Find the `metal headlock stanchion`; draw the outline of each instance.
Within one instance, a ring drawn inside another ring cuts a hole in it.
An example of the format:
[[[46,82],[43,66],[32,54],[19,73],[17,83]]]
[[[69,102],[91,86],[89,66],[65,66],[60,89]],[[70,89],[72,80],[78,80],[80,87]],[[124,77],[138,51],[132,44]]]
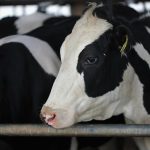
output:
[[[76,125],[68,128],[62,129],[55,129],[46,125],[38,124],[40,125],[23,124],[25,125],[18,124],[20,125],[14,124],[16,125],[1,124],[0,127],[0,135],[11,136],[96,136],[94,137],[102,136],[113,136],[117,137],[134,136],[140,137],[141,136],[150,136],[150,125],[132,125],[114,124],[110,124],[104,125],[106,124],[100,125]]]

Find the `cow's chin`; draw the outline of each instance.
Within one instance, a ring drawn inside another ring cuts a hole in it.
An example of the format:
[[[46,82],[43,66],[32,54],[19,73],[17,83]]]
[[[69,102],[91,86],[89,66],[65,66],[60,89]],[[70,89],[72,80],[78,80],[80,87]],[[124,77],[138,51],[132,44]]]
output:
[[[52,124],[47,123],[48,125],[54,128],[59,129],[67,128],[73,125],[75,123],[71,122],[73,123],[67,123],[69,124],[61,122],[60,122],[56,122]]]
[[[68,118],[66,117],[68,116],[64,116],[67,118],[63,118],[56,117],[56,119],[52,121],[47,121],[46,124],[52,127],[57,129],[61,129],[69,127],[73,125],[74,124],[75,124],[74,118],[70,119],[72,118]]]

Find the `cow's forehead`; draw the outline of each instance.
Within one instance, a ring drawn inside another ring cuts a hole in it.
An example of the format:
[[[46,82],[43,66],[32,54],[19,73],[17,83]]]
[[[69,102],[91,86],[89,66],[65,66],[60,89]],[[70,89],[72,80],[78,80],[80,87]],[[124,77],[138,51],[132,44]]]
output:
[[[113,26],[107,20],[99,18],[98,17],[93,15],[93,11],[95,8],[94,6],[85,12],[85,13],[77,22],[74,27],[71,34],[65,39],[62,50],[63,51],[69,55],[73,53],[77,54],[75,55],[79,55],[79,54],[85,47],[93,42],[97,39],[106,31],[112,28]]]

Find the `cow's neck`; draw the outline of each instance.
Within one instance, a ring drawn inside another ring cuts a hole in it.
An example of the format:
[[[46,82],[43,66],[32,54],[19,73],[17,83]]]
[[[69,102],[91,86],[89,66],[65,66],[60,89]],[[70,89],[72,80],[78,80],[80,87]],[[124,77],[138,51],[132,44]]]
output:
[[[130,61],[127,68],[125,72],[124,71],[123,81],[120,85],[120,90],[119,94],[120,104],[117,111],[119,112],[123,111],[123,112],[128,123],[144,123],[147,118],[148,117],[147,112],[143,104],[143,85],[140,80],[139,78],[139,74],[137,74],[135,66],[134,67],[133,62],[136,63],[134,62],[138,61],[131,56],[130,55],[129,60],[133,60],[131,61]]]
[[[122,109],[125,117],[133,123],[144,123],[148,122],[145,120],[149,120],[148,114],[150,114],[150,100],[149,102],[150,97],[149,93],[150,87],[150,77],[149,79],[150,73],[150,52],[148,40],[150,40],[148,32],[145,28],[142,28],[142,30],[145,34],[146,38],[144,38],[143,35],[138,36],[140,34],[137,31],[141,29],[141,25],[140,27],[139,23],[136,27],[128,26],[129,29],[133,29],[131,31],[134,38],[134,42],[132,39],[132,50],[131,48],[127,55],[128,61],[128,66],[124,74],[123,80],[121,84],[120,85],[120,93],[119,98],[121,102],[119,106],[122,106],[117,108],[121,108],[119,111],[120,113]],[[143,38],[145,39],[143,41],[142,38]]]

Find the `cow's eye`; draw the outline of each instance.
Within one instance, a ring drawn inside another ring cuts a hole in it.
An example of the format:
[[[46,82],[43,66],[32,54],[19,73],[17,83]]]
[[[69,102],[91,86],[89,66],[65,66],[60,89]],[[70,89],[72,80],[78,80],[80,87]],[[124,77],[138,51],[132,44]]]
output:
[[[84,64],[87,65],[92,65],[97,63],[98,61],[98,57],[89,57],[85,59]]]

